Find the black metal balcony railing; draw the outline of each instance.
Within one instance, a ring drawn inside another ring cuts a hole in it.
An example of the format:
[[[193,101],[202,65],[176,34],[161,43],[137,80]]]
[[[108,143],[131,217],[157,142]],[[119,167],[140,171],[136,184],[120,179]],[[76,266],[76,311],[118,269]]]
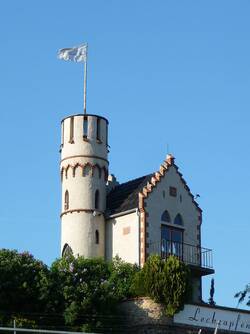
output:
[[[161,242],[153,243],[149,243],[149,254],[159,254],[162,258],[166,258],[171,255],[177,256],[181,260],[185,263],[195,266],[199,266],[199,267],[212,269],[213,267],[212,254],[212,250],[205,248],[184,243],[176,242],[175,241],[161,240]]]

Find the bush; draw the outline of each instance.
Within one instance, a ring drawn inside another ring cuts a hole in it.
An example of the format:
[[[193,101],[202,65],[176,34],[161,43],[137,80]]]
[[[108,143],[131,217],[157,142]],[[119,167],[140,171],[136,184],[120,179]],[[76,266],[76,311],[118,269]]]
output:
[[[190,276],[188,267],[175,256],[168,257],[167,260],[162,260],[157,254],[149,257],[143,268],[136,279],[134,285],[135,292],[139,294],[143,292],[154,300],[165,305],[167,315],[172,316],[184,306],[184,303],[187,299],[190,292]]]
[[[137,265],[133,265],[129,263],[122,261],[119,257],[115,257],[110,263],[109,265],[110,275],[109,282],[114,288],[115,297],[117,301],[132,297],[135,295],[134,289],[133,288],[134,281],[136,277],[137,273],[139,273],[139,268]]]

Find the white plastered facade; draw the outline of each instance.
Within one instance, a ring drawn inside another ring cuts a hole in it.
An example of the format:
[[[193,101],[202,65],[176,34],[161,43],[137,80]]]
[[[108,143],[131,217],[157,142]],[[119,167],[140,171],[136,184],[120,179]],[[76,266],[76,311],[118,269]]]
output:
[[[134,263],[139,264],[139,217],[138,212],[136,209],[134,212],[124,215],[118,216],[113,218],[107,219],[106,224],[106,259],[110,261],[113,257],[117,256],[127,262],[134,264]]]
[[[190,194],[185,188],[182,180],[180,176],[177,172],[175,166],[169,166],[167,171],[163,177],[162,176],[160,183],[159,181],[145,200],[146,205],[145,209],[147,213],[147,221],[148,225],[147,230],[148,235],[147,239],[147,243],[150,244],[158,242],[161,240],[161,226],[165,225],[183,230],[183,242],[195,246],[199,245],[200,240],[199,237],[200,213],[193,201],[193,200]],[[169,212],[171,220],[170,224],[161,220],[161,216],[166,209]],[[178,213],[180,214],[183,220],[183,226],[175,225],[174,220]],[[171,196],[169,191],[170,187],[176,188],[177,192],[176,196]]]
[[[67,244],[75,255],[82,255],[86,257],[104,256],[105,252],[105,224],[104,213],[106,209],[106,185],[108,166],[107,155],[108,151],[107,146],[107,127],[108,123],[106,119],[95,115],[74,115],[62,120],[61,166],[62,192],[61,227],[61,253]],[[66,201],[66,191],[68,194],[68,201]],[[86,125],[84,131],[84,120],[86,120]],[[97,132],[97,125],[99,128]]]

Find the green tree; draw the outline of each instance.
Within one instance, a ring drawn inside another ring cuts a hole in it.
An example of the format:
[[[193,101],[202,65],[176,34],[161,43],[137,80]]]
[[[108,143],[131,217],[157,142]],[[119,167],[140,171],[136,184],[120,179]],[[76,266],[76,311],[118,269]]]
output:
[[[114,289],[115,295],[115,299],[118,301],[123,300],[127,298],[132,297],[135,295],[133,287],[134,281],[136,276],[139,272],[139,268],[135,263],[134,265],[123,261],[118,257],[115,257],[109,264],[110,277],[109,278],[109,283],[112,287]]]
[[[47,294],[44,290],[45,283],[47,279],[49,271],[46,265],[40,261],[35,259],[32,255],[27,252],[19,253],[15,250],[2,249],[0,252],[0,310],[7,312],[37,312],[45,310],[46,301],[45,297]]]
[[[173,256],[168,257],[167,260],[163,260],[157,255],[153,255],[149,257],[139,275],[139,280],[137,276],[135,283],[135,291],[139,291],[139,295],[143,291],[147,295],[157,302],[162,303],[166,308],[167,315],[172,316],[184,306],[184,302],[188,299],[191,287],[190,280],[190,273],[188,267],[181,261],[177,257]]]
[[[84,323],[89,321],[98,315],[108,313],[115,301],[115,296],[114,289],[108,281],[110,275],[108,263],[103,260],[98,258],[92,259],[86,259],[82,257],[75,257],[70,255],[57,260],[53,263],[51,269],[51,277],[52,281],[51,285],[54,297],[54,304],[49,305],[51,306],[53,311],[63,312],[66,323],[70,325]]]

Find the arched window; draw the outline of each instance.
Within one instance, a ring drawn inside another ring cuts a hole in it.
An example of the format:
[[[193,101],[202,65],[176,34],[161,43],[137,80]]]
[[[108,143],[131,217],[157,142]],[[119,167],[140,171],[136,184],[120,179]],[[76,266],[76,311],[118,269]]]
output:
[[[88,162],[83,168],[83,176],[87,176],[92,175],[92,168],[90,164]]]
[[[96,190],[95,195],[95,209],[99,209],[99,203],[100,205],[99,200],[100,200],[99,197],[100,197],[99,194],[99,190]]]
[[[69,209],[69,194],[68,190],[65,191],[64,200],[64,209],[67,210]]]
[[[177,214],[174,220],[174,224],[179,225],[183,226],[181,225],[183,225],[183,220],[181,215],[179,214]]]
[[[162,215],[161,218],[162,221],[166,222],[171,223],[171,219],[168,211],[166,210],[165,210]]]
[[[99,232],[97,229],[95,232],[95,244],[99,244]]]
[[[71,255],[73,255],[73,252],[70,246],[66,243],[63,248],[62,252],[62,256],[65,257]]]

